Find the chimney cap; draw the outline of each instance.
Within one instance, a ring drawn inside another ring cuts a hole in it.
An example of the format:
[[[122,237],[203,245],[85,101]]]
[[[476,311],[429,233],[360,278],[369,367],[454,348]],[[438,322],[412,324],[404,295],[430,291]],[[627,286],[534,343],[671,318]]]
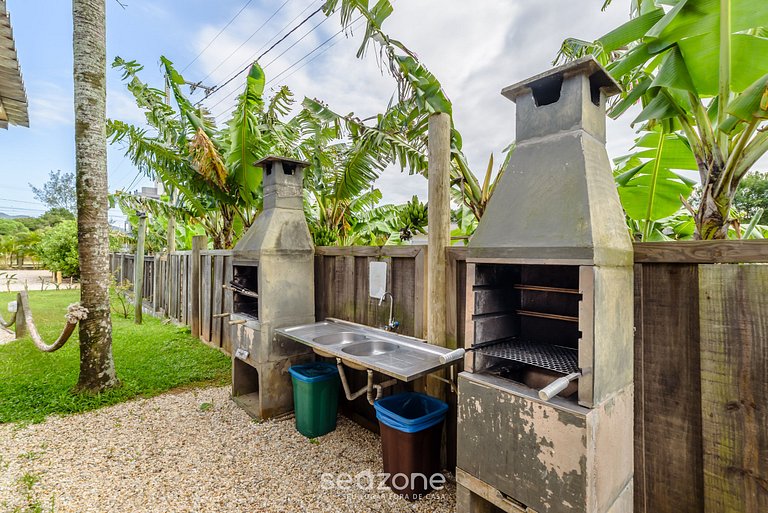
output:
[[[303,168],[307,167],[311,164],[305,161],[284,157],[277,156],[273,155],[269,155],[265,157],[254,163],[255,166],[263,167],[264,164],[274,162],[284,162],[291,163]]]
[[[502,89],[501,94],[511,100],[516,101],[517,97],[531,90],[531,85],[538,81],[559,75],[561,75],[565,78],[580,74],[584,74],[594,78],[600,89],[609,97],[622,92],[622,88],[592,56],[587,56],[576,60],[550,69],[544,72]]]

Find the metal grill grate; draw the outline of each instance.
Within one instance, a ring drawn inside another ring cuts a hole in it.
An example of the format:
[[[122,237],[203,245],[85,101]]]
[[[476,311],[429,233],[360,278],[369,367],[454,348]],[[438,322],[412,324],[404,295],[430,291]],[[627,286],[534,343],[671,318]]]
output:
[[[564,374],[569,374],[578,371],[578,350],[554,345],[536,343],[514,339],[508,339],[497,343],[477,348],[478,352],[484,355],[520,362]]]

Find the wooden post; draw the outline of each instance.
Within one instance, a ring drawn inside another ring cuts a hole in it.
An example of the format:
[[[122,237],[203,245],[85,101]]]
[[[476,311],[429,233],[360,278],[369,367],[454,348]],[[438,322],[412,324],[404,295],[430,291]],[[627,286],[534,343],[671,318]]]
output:
[[[192,240],[191,267],[191,275],[189,296],[191,309],[189,322],[192,336],[196,337],[200,337],[201,331],[200,307],[201,287],[201,251],[207,248],[207,236],[194,236]]]
[[[137,212],[138,217],[137,238],[136,255],[134,261],[134,304],[135,308],[134,315],[134,320],[135,324],[142,324],[143,290],[144,264],[144,253],[146,230],[146,213],[142,212]]]
[[[429,156],[428,179],[428,234],[427,301],[428,305],[427,318],[427,339],[430,344],[446,347],[447,343],[446,334],[446,249],[450,244],[450,141],[451,119],[447,113],[437,113],[429,117],[428,150]],[[432,380],[427,383],[427,389],[430,394],[442,398],[446,396],[442,382]]]
[[[167,246],[169,254],[176,251],[176,237],[175,239],[176,231],[176,223],[172,211],[168,218],[167,229]],[[174,206],[175,196],[175,190],[171,189],[169,196],[169,201],[172,207]]]
[[[17,309],[15,315],[15,339],[18,340],[22,338],[27,335],[28,331],[26,323],[26,318],[24,310],[24,303],[22,300],[22,296],[20,291],[16,297]]]

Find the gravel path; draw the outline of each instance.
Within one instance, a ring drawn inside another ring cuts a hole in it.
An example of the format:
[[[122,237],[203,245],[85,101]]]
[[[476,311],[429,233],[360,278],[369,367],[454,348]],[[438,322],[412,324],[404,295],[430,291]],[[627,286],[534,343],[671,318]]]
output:
[[[12,291],[19,291],[24,290],[26,284],[29,291],[51,290],[55,290],[55,286],[52,284],[54,277],[50,271],[44,270],[36,270],[0,269],[0,273],[6,273],[10,275],[16,275],[9,285],[4,278],[0,280],[0,288],[3,292]],[[69,284],[69,279],[65,279],[63,284],[60,286],[60,290],[73,289],[80,287],[78,283]],[[46,282],[44,287],[42,279]]]
[[[88,413],[63,417],[52,417],[41,425],[0,425],[0,512],[39,503],[45,513],[52,509],[57,513],[76,512],[193,512],[197,513],[262,512],[453,512],[455,488],[450,484],[444,489],[411,504],[388,490],[326,490],[321,487],[321,475],[325,472],[357,474],[364,471],[376,473],[382,468],[379,437],[340,416],[337,430],[312,442],[295,431],[293,419],[255,423],[228,399],[229,386],[166,394],[155,398],[129,402]]]

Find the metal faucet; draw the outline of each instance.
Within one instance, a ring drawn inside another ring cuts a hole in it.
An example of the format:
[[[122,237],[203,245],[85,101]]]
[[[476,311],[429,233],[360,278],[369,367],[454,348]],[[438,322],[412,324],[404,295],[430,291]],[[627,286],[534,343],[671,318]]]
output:
[[[381,306],[385,298],[389,296],[390,300],[390,304],[388,324],[382,328],[388,331],[393,331],[399,327],[400,323],[394,320],[393,315],[393,308],[394,304],[393,295],[389,292],[385,292],[381,297],[378,303],[378,306]]]

